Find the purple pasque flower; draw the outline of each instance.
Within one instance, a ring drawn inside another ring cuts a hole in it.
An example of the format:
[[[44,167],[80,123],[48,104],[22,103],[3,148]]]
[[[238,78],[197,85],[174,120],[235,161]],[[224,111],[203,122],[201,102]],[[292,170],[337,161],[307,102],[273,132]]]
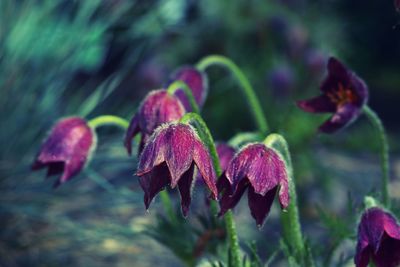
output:
[[[363,107],[367,103],[368,97],[368,88],[364,81],[335,58],[331,57],[328,61],[328,76],[323,82],[320,88],[323,94],[311,99],[299,101],[297,103],[299,107],[305,111],[313,113],[333,113],[333,116],[319,127],[319,131],[327,133],[332,133],[348,125],[360,115]]]
[[[139,152],[141,152],[147,140],[157,127],[164,123],[179,120],[185,113],[185,108],[177,97],[169,94],[166,90],[161,89],[149,92],[139,107],[137,112],[130,121],[130,124],[125,136],[124,144],[129,154],[131,154],[132,148],[132,138],[139,133],[141,133],[141,140],[139,146]]]
[[[234,157],[230,162],[228,167],[224,174],[219,178],[217,186],[219,192],[223,192],[223,196],[220,200],[220,211],[219,215],[223,215],[227,210],[236,206],[246,189],[248,189],[248,204],[253,218],[255,219],[258,226],[262,226],[273,202],[276,192],[278,192],[280,204],[282,208],[286,208],[289,203],[288,178],[284,161],[273,149],[267,147],[263,144],[259,143],[253,143],[242,148]]]
[[[397,11],[400,11],[400,0],[394,0],[394,4]]]
[[[202,107],[206,99],[208,92],[208,80],[206,75],[202,72],[193,67],[188,66],[184,66],[175,71],[171,76],[168,85],[177,80],[180,80],[186,83],[192,91],[194,97],[200,109]],[[190,102],[187,97],[183,90],[177,90],[175,94],[182,102],[187,112],[191,112],[193,111],[191,107]]]
[[[211,157],[207,149],[198,136],[196,131],[192,126],[181,123],[167,123],[157,128],[146,144],[140,157],[138,168],[136,175],[139,176],[139,182],[144,191],[144,202],[147,210],[155,195],[168,185],[172,188],[178,187],[181,198],[181,206],[183,215],[186,216],[190,206],[194,172],[195,167],[197,168],[211,192],[214,199],[217,199],[216,176]]]
[[[69,117],[61,120],[57,122],[42,145],[42,146],[31,168],[35,170],[48,167],[47,176],[63,173],[53,186],[56,187],[69,180],[80,172],[83,168],[95,147],[96,141],[96,136],[85,120],[79,117]]]
[[[357,267],[364,267],[368,266],[370,259],[374,263],[376,267],[393,267],[400,266],[400,227],[395,218],[390,213],[386,212],[380,208],[375,207],[369,209],[364,212],[358,227],[358,241],[356,254],[354,260]]]

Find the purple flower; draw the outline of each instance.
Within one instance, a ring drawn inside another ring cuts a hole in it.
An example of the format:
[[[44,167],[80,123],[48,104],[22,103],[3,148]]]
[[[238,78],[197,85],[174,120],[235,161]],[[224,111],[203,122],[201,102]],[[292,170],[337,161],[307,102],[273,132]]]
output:
[[[333,116],[319,127],[319,131],[327,133],[332,133],[347,126],[359,116],[368,99],[368,89],[365,83],[355,73],[351,71],[335,58],[331,57],[328,62],[328,75],[320,87],[323,94],[311,99],[299,101],[297,103],[300,108],[308,112],[315,113],[333,113]]]
[[[181,198],[181,204],[183,215],[186,216],[188,212],[191,200],[191,194],[193,181],[194,169],[196,166],[215,199],[217,198],[216,177],[215,171],[212,164],[212,160],[208,151],[201,141],[193,127],[189,125],[180,123],[170,123],[161,126],[155,131],[146,144],[140,157],[137,173],[140,184],[144,191],[144,202],[147,210],[155,195],[168,185],[174,188],[178,186]]]
[[[357,267],[367,267],[369,262],[371,259],[377,267],[393,267],[400,266],[400,227],[397,223],[396,220],[390,213],[386,212],[379,208],[369,208],[362,216],[361,221],[358,227],[358,236],[357,251],[354,260]]]
[[[400,0],[394,0],[394,4],[397,11],[400,11]]]
[[[80,172],[89,158],[91,152],[94,148],[96,143],[96,137],[92,130],[84,119],[77,117],[71,117],[58,121],[57,123],[53,128],[42,146],[31,168],[35,170],[48,167],[47,176],[63,173],[53,186],[56,187],[69,180]]]
[[[217,186],[219,192],[223,191],[223,195],[220,201],[220,215],[223,215],[227,210],[236,206],[246,189],[248,189],[248,204],[252,215],[258,226],[262,226],[269,211],[276,193],[279,192],[279,200],[282,208],[286,208],[289,203],[288,178],[284,161],[281,158],[273,149],[269,148],[262,144],[258,143],[254,143],[246,146],[239,151],[230,162],[226,172],[219,178]]]
[[[202,107],[206,99],[208,92],[208,81],[206,76],[201,72],[194,68],[189,66],[179,68],[176,72],[174,72],[170,78],[169,84],[177,80],[180,80],[184,82],[189,86],[192,91],[194,97],[200,109]],[[189,100],[185,94],[182,90],[178,90],[175,94],[182,102],[187,112],[193,111],[190,104]]]
[[[124,144],[129,154],[131,154],[132,146],[131,142],[134,136],[141,132],[141,140],[139,146],[139,152],[142,151],[144,144],[157,127],[164,123],[179,120],[185,113],[185,109],[177,97],[169,94],[166,90],[160,89],[162,90],[154,90],[148,94],[141,104],[137,112],[131,120],[130,124],[125,136]]]

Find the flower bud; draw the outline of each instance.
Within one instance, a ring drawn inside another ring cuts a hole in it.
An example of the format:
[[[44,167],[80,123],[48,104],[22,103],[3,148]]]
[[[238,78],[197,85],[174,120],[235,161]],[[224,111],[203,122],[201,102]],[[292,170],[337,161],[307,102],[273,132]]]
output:
[[[162,90],[154,90],[147,95],[141,104],[137,112],[131,120],[130,124],[125,136],[124,144],[129,154],[131,154],[132,146],[131,142],[134,136],[141,132],[141,140],[139,146],[139,152],[141,152],[145,143],[149,137],[157,127],[164,123],[175,121],[180,119],[185,113],[185,109],[179,99],[175,96],[169,94],[166,90],[160,89]]]
[[[370,261],[370,260],[374,263],[376,267],[396,267],[400,265],[400,227],[395,218],[390,213],[386,212],[380,208],[375,207],[369,209],[364,212],[358,227],[358,234],[357,251],[354,260],[357,267],[367,267]]]
[[[262,226],[269,211],[275,196],[278,191],[279,199],[282,208],[286,208],[289,204],[288,177],[284,161],[273,149],[267,147],[263,144],[259,143],[255,143],[243,147],[234,157],[230,162],[226,171],[218,180],[218,188],[219,192],[223,191],[223,195],[220,201],[221,210],[219,215],[223,215],[227,210],[235,207],[246,190],[248,188],[248,203],[252,216],[255,220],[258,226]]]
[[[208,151],[192,126],[181,123],[168,123],[157,128],[146,144],[140,157],[138,168],[136,175],[139,176],[139,182],[145,193],[144,198],[144,202],[147,210],[155,195],[162,191],[168,184],[173,188],[178,187],[181,197],[181,202],[182,212],[185,217],[188,213],[191,200],[192,187],[194,179],[194,168],[196,167],[200,173],[215,199],[217,198],[216,177],[215,171],[212,164],[212,159]]]
[[[48,167],[47,176],[62,174],[55,184],[54,186],[56,187],[69,180],[80,172],[86,164],[91,153],[94,149],[96,144],[96,138],[95,134],[84,119],[77,117],[70,117],[59,121],[53,128],[43,144],[31,168],[35,170]]]

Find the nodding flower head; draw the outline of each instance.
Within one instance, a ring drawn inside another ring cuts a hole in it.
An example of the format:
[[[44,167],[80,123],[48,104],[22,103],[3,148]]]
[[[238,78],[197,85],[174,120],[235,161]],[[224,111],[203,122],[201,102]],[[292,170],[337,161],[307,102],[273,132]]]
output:
[[[181,123],[169,123],[161,126],[155,131],[146,144],[140,157],[137,173],[140,184],[144,191],[144,202],[147,210],[155,195],[169,185],[173,188],[178,187],[181,199],[182,214],[186,216],[190,206],[194,172],[196,166],[211,192],[214,199],[217,199],[216,176],[212,163],[212,158],[193,127],[189,125]]]
[[[223,193],[220,203],[220,215],[223,215],[227,210],[236,206],[246,189],[248,189],[248,204],[252,215],[258,226],[262,226],[269,211],[277,191],[279,196],[279,200],[282,208],[286,208],[289,203],[288,178],[284,161],[279,154],[272,149],[267,147],[263,144],[259,143],[255,143],[243,147],[234,157],[231,161],[226,171],[220,178],[217,185],[218,191]]]
[[[328,62],[328,76],[323,82],[320,88],[323,94],[311,99],[299,101],[297,103],[300,108],[308,112],[315,113],[333,113],[333,116],[319,127],[319,131],[327,133],[332,133],[348,125],[360,115],[363,107],[367,103],[368,97],[368,89],[366,84],[357,75],[342,64],[341,62],[334,58],[330,58]]]
[[[129,154],[131,154],[132,148],[132,138],[139,133],[141,133],[141,140],[139,146],[139,152],[141,152],[145,143],[149,137],[157,127],[164,123],[179,120],[185,113],[185,108],[177,97],[169,94],[166,90],[154,90],[147,95],[139,107],[137,112],[130,121],[130,124],[125,136],[124,144]]]
[[[43,144],[31,168],[35,170],[47,167],[48,169],[47,176],[62,174],[61,176],[54,185],[56,187],[69,180],[80,172],[83,168],[95,146],[96,142],[96,138],[95,134],[84,119],[77,117],[71,117],[58,121],[52,129]]]
[[[180,80],[186,83],[190,88],[197,103],[200,108],[202,107],[206,99],[208,92],[208,79],[204,73],[194,68],[189,66],[179,68],[176,72],[174,72],[170,78],[169,84],[177,80]],[[182,102],[187,112],[191,112],[193,111],[191,107],[190,103],[185,93],[181,90],[177,90],[175,94]]]
[[[395,218],[389,213],[377,207],[368,209],[364,212],[358,227],[358,241],[356,254],[354,260],[357,267],[367,267],[370,260],[378,267],[395,267],[400,266],[400,227]]]
[[[400,0],[394,0],[394,4],[397,11],[400,12]]]

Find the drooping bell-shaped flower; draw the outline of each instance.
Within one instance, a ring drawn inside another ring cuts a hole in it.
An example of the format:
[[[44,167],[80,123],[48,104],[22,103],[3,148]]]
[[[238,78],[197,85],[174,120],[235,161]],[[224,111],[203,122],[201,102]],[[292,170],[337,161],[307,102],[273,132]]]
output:
[[[328,76],[323,82],[320,88],[323,94],[311,99],[299,101],[297,103],[299,107],[305,111],[313,113],[333,113],[333,116],[319,127],[319,131],[327,133],[333,133],[347,126],[361,114],[363,106],[367,103],[368,97],[368,88],[364,81],[335,58],[331,57],[328,62]]]
[[[80,172],[86,164],[91,153],[94,149],[96,144],[96,136],[85,120],[79,117],[71,117],[58,121],[52,129],[43,144],[31,168],[35,170],[48,167],[47,176],[62,174],[60,178],[56,182],[54,186],[56,187],[69,180]]]
[[[175,121],[180,119],[185,113],[185,108],[177,97],[169,94],[166,90],[161,89],[152,91],[145,97],[138,110],[131,120],[130,124],[125,136],[124,144],[129,154],[131,154],[132,148],[132,138],[139,133],[141,133],[141,140],[139,146],[139,152],[141,152],[145,143],[149,137],[157,127],[164,123]]]
[[[206,75],[202,72],[193,67],[185,66],[180,68],[171,75],[168,85],[177,80],[180,80],[184,82],[188,85],[192,92],[197,104],[201,108],[205,102],[208,92],[208,80]],[[191,107],[190,102],[183,90],[177,90],[175,94],[182,102],[187,112],[191,112],[193,111]]]
[[[370,260],[374,263],[376,267],[395,267],[400,266],[400,227],[393,215],[379,208],[375,207],[369,209],[364,212],[358,227],[358,241],[356,254],[354,260],[357,267],[367,267],[370,261]]]
[[[180,193],[182,212],[185,217],[187,215],[191,201],[191,195],[194,178],[194,169],[197,168],[203,178],[205,183],[211,191],[213,198],[217,199],[216,176],[212,163],[212,159],[207,149],[198,136],[196,131],[192,126],[181,123],[168,123],[157,128],[146,144],[140,157],[138,168],[136,175],[139,176],[139,182],[144,191],[144,202],[147,210],[155,195],[169,185],[173,188],[178,187]]]
[[[400,0],[394,0],[394,4],[397,11],[399,12],[400,10]]]
[[[263,144],[259,143],[255,143],[243,147],[234,157],[231,161],[225,173],[218,179],[218,191],[223,193],[220,203],[220,215],[222,215],[229,209],[235,207],[246,190],[248,190],[248,203],[252,216],[256,221],[257,225],[262,226],[269,212],[276,193],[278,192],[280,204],[282,208],[286,208],[289,203],[288,177],[284,161],[279,154],[272,149],[267,147]]]

